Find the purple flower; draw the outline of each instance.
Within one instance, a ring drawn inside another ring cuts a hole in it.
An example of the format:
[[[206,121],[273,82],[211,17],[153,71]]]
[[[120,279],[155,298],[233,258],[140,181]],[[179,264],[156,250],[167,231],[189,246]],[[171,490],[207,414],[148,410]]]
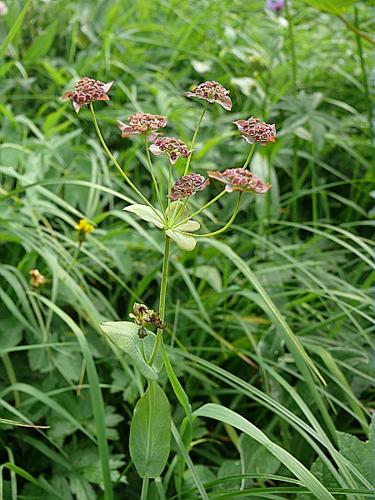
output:
[[[266,192],[271,188],[271,184],[266,183],[247,170],[240,168],[230,168],[232,169],[227,169],[222,172],[218,171],[212,171],[208,172],[209,177],[219,181],[226,185],[225,190],[228,192],[238,191],[251,192],[262,194]]]
[[[129,126],[119,120],[117,123],[118,126],[121,131],[121,137],[126,138],[132,135],[141,135],[148,136],[149,141],[154,141],[158,135],[156,131],[160,129],[165,127],[167,123],[166,117],[159,115],[148,114],[148,113],[137,112],[137,113],[128,117]]]
[[[277,13],[283,9],[285,5],[285,4],[284,0],[267,0],[266,4],[266,8],[272,11],[273,12]]]
[[[232,102],[229,96],[229,90],[225,89],[222,85],[215,81],[208,81],[203,83],[202,83],[195,87],[192,92],[187,92],[186,95],[188,97],[193,97],[206,100],[211,103],[215,102],[222,106],[225,109],[230,111],[232,107]]]
[[[158,137],[155,141],[149,148],[152,153],[156,155],[168,155],[171,163],[173,165],[175,164],[179,157],[188,157],[192,151],[188,149],[185,143],[179,139],[174,137]]]
[[[247,120],[238,120],[233,122],[238,128],[241,135],[245,141],[251,144],[259,143],[261,145],[265,146],[269,142],[275,142],[276,138],[276,128],[274,124],[268,124],[254,117],[251,117]]]
[[[77,114],[81,107],[90,103],[94,101],[101,100],[107,101],[109,98],[107,94],[112,86],[113,82],[108,83],[106,84],[100,81],[95,80],[87,77],[84,77],[78,81],[74,88],[66,92],[62,95],[60,99],[70,99]]]
[[[179,200],[179,199],[191,196],[204,189],[208,186],[210,182],[209,179],[205,179],[201,174],[192,173],[181,177],[181,178],[176,181],[172,188],[169,198],[173,201]]]

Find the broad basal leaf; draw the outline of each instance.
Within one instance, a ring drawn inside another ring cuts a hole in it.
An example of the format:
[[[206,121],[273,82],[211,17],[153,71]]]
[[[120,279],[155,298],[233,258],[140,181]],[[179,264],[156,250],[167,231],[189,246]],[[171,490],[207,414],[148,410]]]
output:
[[[155,478],[160,476],[164,469],[167,462],[170,451],[171,419],[169,402],[164,392],[158,384],[150,382],[147,391],[137,403],[135,408],[130,430],[129,447],[130,455],[138,473],[142,477]]]

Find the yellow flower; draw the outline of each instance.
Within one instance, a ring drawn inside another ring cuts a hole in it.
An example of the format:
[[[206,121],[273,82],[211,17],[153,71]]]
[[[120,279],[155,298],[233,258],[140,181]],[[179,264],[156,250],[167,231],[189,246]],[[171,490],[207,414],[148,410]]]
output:
[[[80,219],[80,221],[75,225],[75,229],[82,235],[85,235],[90,233],[94,231],[94,226],[85,219]]]

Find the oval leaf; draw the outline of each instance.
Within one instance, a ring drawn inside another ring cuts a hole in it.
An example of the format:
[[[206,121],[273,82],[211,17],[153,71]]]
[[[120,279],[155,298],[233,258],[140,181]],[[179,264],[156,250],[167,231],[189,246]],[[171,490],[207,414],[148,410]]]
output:
[[[168,400],[164,392],[158,384],[150,382],[148,389],[136,405],[130,429],[129,446],[130,455],[140,477],[156,478],[162,474],[168,459],[170,451],[171,422],[170,407]]]
[[[174,240],[179,248],[186,251],[190,251],[194,249],[196,245],[196,239],[193,237],[184,233],[174,230],[170,229],[166,231],[167,236]]]
[[[133,323],[129,322],[105,322],[100,324],[102,330],[110,340],[112,342],[119,348],[131,357],[135,365],[144,376],[150,380],[158,380],[158,372],[161,368],[162,362],[160,353],[155,362],[153,367],[149,366],[146,362],[142,354],[142,349],[143,347],[146,355],[150,357],[156,336],[151,332],[147,332],[148,334],[144,339],[140,339],[138,333],[139,327]]]
[[[164,228],[163,220],[163,216],[161,212],[146,205],[138,204],[132,204],[122,209],[135,214],[143,220],[150,222],[160,229]]]

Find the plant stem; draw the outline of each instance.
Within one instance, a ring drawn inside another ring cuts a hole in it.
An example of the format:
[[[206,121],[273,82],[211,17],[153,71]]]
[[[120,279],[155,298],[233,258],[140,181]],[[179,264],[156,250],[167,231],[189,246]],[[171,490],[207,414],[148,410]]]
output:
[[[372,141],[374,137],[373,120],[373,105],[369,89],[368,79],[366,70],[366,66],[363,52],[362,39],[358,32],[355,32],[356,34],[357,49],[361,67],[362,79],[364,93],[366,100],[366,104],[368,115],[370,135]],[[354,6],[355,25],[358,29],[359,25],[359,21],[358,8]]]
[[[208,202],[198,210],[192,214],[187,218],[180,222],[178,225],[180,225],[186,222],[191,219],[205,210],[214,203],[220,199],[223,195],[227,193],[228,192],[224,189],[223,191],[218,194],[218,195]]]
[[[165,316],[165,311],[166,297],[168,278],[170,248],[171,239],[165,234],[165,241],[163,262],[162,271],[162,276],[160,290],[159,307],[159,311],[160,317],[162,322],[164,322]],[[149,365],[152,365],[162,341],[163,329],[157,329],[157,335],[153,350],[149,361]]]
[[[292,82],[293,88],[295,95],[297,92],[297,62],[295,46],[294,33],[292,18],[290,14],[289,5],[288,0],[285,0],[285,6],[286,16],[288,23],[288,31],[290,47],[290,53],[292,65]]]
[[[148,499],[148,495],[149,479],[148,477],[144,477],[142,481],[142,487],[141,496],[141,500],[146,500]]]
[[[155,176],[154,170],[150,154],[149,148],[149,144],[147,136],[145,138],[145,144],[146,156],[150,171],[156,194],[159,204],[161,210],[164,214],[164,205],[163,205],[157,180]]]
[[[239,194],[238,199],[233,213],[231,217],[227,223],[221,228],[213,232],[204,234],[195,234],[195,237],[212,237],[217,235],[227,230],[231,226],[235,219],[238,213],[239,209],[242,192],[240,193]]]
[[[255,150],[256,144],[252,144],[251,148],[250,149],[249,153],[243,166],[242,165],[242,169],[246,169],[250,162],[255,152]]]
[[[200,116],[193,135],[190,147],[191,151],[194,148],[195,142],[204,116],[206,112],[208,107],[208,103],[205,103],[205,105]],[[185,176],[188,173],[193,153],[193,151],[192,151],[188,158],[186,162],[184,173]]]
[[[103,137],[98,124],[95,113],[94,108],[92,103],[90,103],[90,110],[92,115],[95,128],[99,139],[106,153],[112,161],[116,168],[120,174],[133,190],[137,194],[154,212],[156,216],[160,219],[159,215],[155,209],[146,197],[142,193],[134,184],[123,170],[109,149]],[[160,222],[164,222],[163,220]]]
[[[289,47],[292,66],[292,72],[291,70],[293,92],[296,97],[297,93],[297,61],[295,45],[293,21],[289,8],[289,4],[288,0],[285,0],[285,6],[286,16],[288,24]],[[293,159],[292,166],[293,164],[292,174],[292,185],[293,195],[292,216],[294,221],[297,221],[298,217],[298,200],[297,196],[298,188],[298,159],[297,148],[298,142],[296,137],[294,137],[293,144]],[[297,230],[295,230],[294,236],[296,240],[297,234]]]

